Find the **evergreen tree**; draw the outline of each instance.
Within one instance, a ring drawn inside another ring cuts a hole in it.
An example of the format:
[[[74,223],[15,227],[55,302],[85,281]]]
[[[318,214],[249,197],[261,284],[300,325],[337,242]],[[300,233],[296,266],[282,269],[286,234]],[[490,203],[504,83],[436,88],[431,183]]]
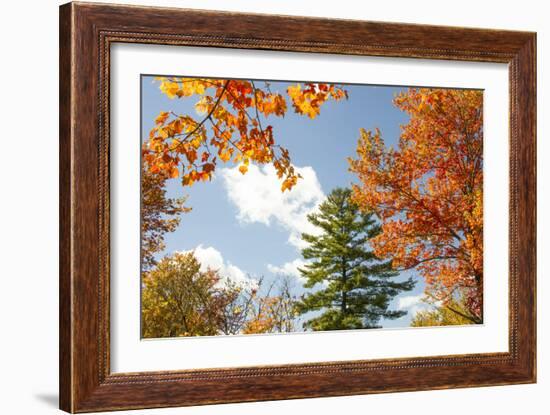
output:
[[[308,215],[308,220],[321,231],[319,235],[302,234],[302,238],[308,243],[308,247],[302,250],[303,258],[312,261],[299,270],[307,282],[303,285],[307,288],[320,287],[316,291],[303,295],[298,307],[300,313],[318,312],[316,316],[305,322],[304,326],[313,330],[325,330],[375,328],[381,318],[395,319],[405,315],[405,311],[388,311],[389,302],[401,292],[411,290],[416,283],[411,279],[399,282],[393,279],[400,274],[391,270],[391,261],[381,262],[370,249],[368,241],[380,232],[380,225],[376,223],[372,213],[364,213],[351,201],[351,189],[336,188],[319,207],[319,212]]]

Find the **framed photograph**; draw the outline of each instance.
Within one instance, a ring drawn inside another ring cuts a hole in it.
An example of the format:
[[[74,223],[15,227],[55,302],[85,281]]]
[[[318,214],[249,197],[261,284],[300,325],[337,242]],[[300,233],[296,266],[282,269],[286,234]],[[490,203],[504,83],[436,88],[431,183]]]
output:
[[[536,72],[536,37],[534,33],[388,23],[97,4],[69,3],[60,7],[60,407],[68,413],[528,383],[536,382],[535,266],[536,254]]]

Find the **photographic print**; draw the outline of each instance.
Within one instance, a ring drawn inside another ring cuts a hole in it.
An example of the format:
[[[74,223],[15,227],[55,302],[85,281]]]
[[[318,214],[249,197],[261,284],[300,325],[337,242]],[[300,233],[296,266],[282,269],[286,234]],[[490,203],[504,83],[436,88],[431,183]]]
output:
[[[536,383],[536,81],[537,35],[531,32],[308,17],[70,2],[60,7],[59,66],[59,218],[59,406],[69,413],[371,394]]]
[[[237,335],[483,324],[483,90],[251,79],[230,79],[164,75],[141,75],[141,337],[146,339],[197,336]]]

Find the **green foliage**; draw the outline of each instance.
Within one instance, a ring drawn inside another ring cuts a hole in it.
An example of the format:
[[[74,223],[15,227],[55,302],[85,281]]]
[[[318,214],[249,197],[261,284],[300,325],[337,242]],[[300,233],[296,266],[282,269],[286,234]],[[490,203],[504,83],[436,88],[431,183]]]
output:
[[[286,332],[294,331],[295,305],[296,299],[287,280],[280,281],[277,285],[273,284],[262,295],[262,280],[249,284],[236,282],[220,276],[218,271],[214,270],[201,271],[201,265],[192,253],[176,253],[165,257],[150,270],[144,273],[142,289],[142,337],[147,338],[178,337],[185,336],[203,336],[225,334],[248,334]]]
[[[475,316],[472,316],[469,311],[462,298],[460,299],[452,299],[445,304],[433,310],[420,311],[416,313],[411,322],[411,327],[434,326],[477,324],[476,323]]]
[[[410,291],[416,283],[411,279],[401,282],[396,282],[392,279],[400,274],[391,270],[391,261],[381,262],[370,249],[368,241],[380,233],[380,226],[376,223],[372,213],[363,213],[351,200],[351,189],[336,188],[319,207],[319,213],[309,214],[307,219],[321,231],[320,235],[303,234],[302,238],[310,245],[302,251],[303,258],[314,260],[299,270],[307,282],[303,285],[307,288],[319,287],[319,289],[304,295],[298,306],[298,311],[303,314],[313,311],[322,311],[322,314],[307,321],[304,326],[313,330],[325,330],[375,328],[381,318],[394,319],[403,316],[406,312],[388,310],[390,300],[403,291]]]
[[[200,272],[200,265],[192,253],[177,253],[162,259],[154,269],[144,275],[142,291],[142,336],[148,338],[211,335],[216,335],[220,324],[221,312],[227,303],[226,294],[216,286],[220,279],[217,272],[211,270]]]

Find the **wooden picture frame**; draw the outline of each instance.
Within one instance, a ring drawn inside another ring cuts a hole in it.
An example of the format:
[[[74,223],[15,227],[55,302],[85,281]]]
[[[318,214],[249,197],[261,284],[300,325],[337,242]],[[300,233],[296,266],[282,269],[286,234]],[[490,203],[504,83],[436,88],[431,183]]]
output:
[[[536,381],[536,314],[535,310],[536,228],[536,33],[280,16],[98,4],[70,3],[60,7],[60,408],[69,412],[83,412],[329,396],[527,383]],[[297,364],[276,366],[135,373],[110,373],[109,298],[109,78],[110,46],[116,42],[286,51],[505,63],[509,65],[510,117],[510,189],[509,352],[413,358]]]

